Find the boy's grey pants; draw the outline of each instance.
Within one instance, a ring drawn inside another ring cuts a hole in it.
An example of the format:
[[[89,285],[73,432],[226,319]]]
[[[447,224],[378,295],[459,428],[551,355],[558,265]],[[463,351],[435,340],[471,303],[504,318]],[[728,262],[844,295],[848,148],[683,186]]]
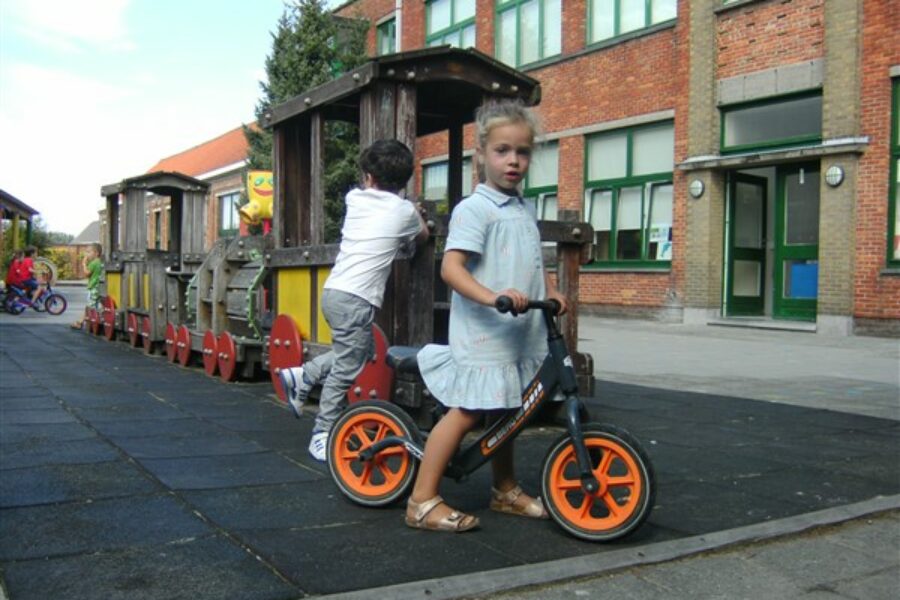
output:
[[[374,319],[375,307],[361,297],[337,290],[325,289],[321,298],[323,314],[332,331],[332,350],[304,364],[304,376],[314,385],[324,381],[313,432],[329,431],[345,405],[347,391],[368,361],[374,357],[375,348],[372,327]]]

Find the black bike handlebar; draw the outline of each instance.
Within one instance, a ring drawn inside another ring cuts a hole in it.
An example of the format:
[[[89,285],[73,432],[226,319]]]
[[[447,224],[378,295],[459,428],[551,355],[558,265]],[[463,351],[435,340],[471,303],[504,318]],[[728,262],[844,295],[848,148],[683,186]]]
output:
[[[495,300],[495,308],[501,313],[510,313],[514,316],[522,312],[526,312],[531,309],[537,309],[545,311],[549,311],[553,316],[558,315],[562,305],[557,301],[553,299],[547,300],[529,300],[524,311],[516,311],[511,298],[502,294]]]

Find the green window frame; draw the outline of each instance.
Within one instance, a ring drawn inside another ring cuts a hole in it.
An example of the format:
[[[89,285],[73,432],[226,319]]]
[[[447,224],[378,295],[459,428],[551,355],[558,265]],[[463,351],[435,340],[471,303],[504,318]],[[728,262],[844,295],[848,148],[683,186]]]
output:
[[[220,237],[230,237],[236,235],[239,230],[239,216],[238,209],[241,204],[241,195],[239,191],[232,192],[218,195],[219,213],[219,233]]]
[[[429,0],[426,4],[426,46],[437,46],[447,44],[461,48],[472,47],[476,46],[475,29],[476,0]]]
[[[591,267],[669,268],[671,264],[673,220],[674,125],[671,120],[651,124],[613,130],[588,136],[585,145],[585,201],[582,214],[596,231]]]
[[[391,18],[379,24],[376,26],[376,56],[393,53],[396,52],[396,18]]]
[[[495,20],[495,57],[510,66],[517,67],[533,63],[561,54],[562,34],[562,0],[497,0]]]
[[[729,105],[720,109],[720,148],[723,154],[744,152],[754,150],[765,150],[817,144],[822,141],[822,95],[820,90],[812,93],[806,92]],[[767,137],[758,137],[757,139],[736,141],[743,133],[735,133],[742,129],[758,135],[767,128],[780,132],[795,130],[788,135]]]
[[[422,179],[421,184],[422,198],[426,200],[444,202],[448,201],[448,172],[449,164],[447,160],[426,163],[422,165]],[[463,160],[462,179],[462,193],[463,197],[470,195],[473,189],[472,158],[466,156]]]
[[[536,145],[533,150],[530,167],[524,184],[523,195],[525,202],[531,205],[534,210],[538,220],[558,220],[558,142],[553,141]]]
[[[892,112],[891,131],[889,209],[889,229],[887,254],[888,258],[888,266],[900,268],[900,78],[893,78],[892,83]]]
[[[671,21],[677,18],[677,0],[587,0],[587,25],[586,32],[588,45],[608,40],[661,23]]]

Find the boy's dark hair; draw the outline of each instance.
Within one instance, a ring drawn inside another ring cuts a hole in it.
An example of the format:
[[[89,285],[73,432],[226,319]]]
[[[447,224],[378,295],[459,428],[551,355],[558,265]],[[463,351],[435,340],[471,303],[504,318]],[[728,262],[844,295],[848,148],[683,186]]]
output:
[[[412,175],[414,168],[414,159],[411,151],[407,146],[396,140],[378,140],[362,151],[359,161],[359,166],[363,172],[372,176],[378,188],[387,191],[396,193],[405,186]]]
[[[34,246],[27,246],[24,251],[25,256],[27,257],[31,257],[35,255],[38,249]]]

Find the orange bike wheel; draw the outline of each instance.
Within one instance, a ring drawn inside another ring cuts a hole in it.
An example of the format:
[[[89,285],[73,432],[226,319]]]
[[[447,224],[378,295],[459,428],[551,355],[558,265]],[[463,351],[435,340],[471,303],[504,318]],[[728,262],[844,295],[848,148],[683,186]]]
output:
[[[582,487],[574,447],[568,434],[561,436],[551,447],[544,461],[542,478],[543,494],[550,515],[561,527],[574,536],[590,541],[609,541],[625,536],[637,528],[647,517],[652,509],[655,496],[655,479],[649,459],[637,440],[625,431],[610,425],[584,425],[584,441],[589,454],[593,473],[600,485],[596,494],[589,494]]]
[[[414,483],[418,462],[403,446],[393,446],[385,449],[368,462],[360,458],[360,452],[373,444],[389,436],[406,437],[421,446],[421,437],[411,418],[397,406],[383,401],[363,401],[352,405],[344,411],[332,428],[329,437],[327,463],[332,476],[342,493],[356,503],[367,506],[385,506],[406,495]]]

